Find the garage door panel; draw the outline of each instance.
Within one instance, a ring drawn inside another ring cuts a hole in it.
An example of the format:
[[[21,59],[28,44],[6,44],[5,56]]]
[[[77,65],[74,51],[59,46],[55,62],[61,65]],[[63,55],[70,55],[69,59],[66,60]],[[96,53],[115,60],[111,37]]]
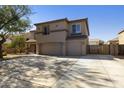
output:
[[[81,50],[82,52],[81,47],[81,42],[68,42],[67,45],[67,55],[72,56],[80,56],[81,54]]]
[[[46,44],[42,44],[41,49],[42,54],[51,55],[62,55],[62,48],[61,43],[44,43]]]

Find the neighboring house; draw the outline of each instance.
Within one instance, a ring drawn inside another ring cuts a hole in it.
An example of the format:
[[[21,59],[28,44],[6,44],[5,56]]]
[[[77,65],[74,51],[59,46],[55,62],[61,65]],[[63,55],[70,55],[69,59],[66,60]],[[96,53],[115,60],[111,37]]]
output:
[[[15,36],[20,36],[20,35],[24,36],[24,37],[26,40],[26,44],[25,44],[27,49],[26,50],[27,52],[36,53],[36,46],[35,33],[37,31],[33,30],[29,32],[26,32],[20,33],[13,35],[11,35],[7,38],[5,43],[4,44],[8,44],[12,42],[14,38],[12,37]],[[5,45],[3,45],[3,49],[7,48],[5,46]]]
[[[124,30],[118,33],[118,37],[117,37],[113,39],[108,41],[109,44],[114,44],[115,45],[119,44],[120,45],[124,45]]]
[[[120,45],[124,44],[124,30],[118,33],[119,45]]]
[[[40,23],[35,24],[36,28],[35,39],[36,37],[36,50],[37,54],[55,55],[62,56],[68,55],[71,56],[71,55],[73,56],[86,55],[87,50],[86,47],[88,44],[89,29],[88,24],[88,20],[87,18],[83,19],[73,20],[69,20],[66,18],[62,19],[56,20]]]
[[[116,45],[119,44],[119,40],[117,36],[116,38],[113,39],[108,41],[108,44]]]
[[[36,46],[35,33],[37,31],[33,30],[29,32],[27,32],[23,34],[26,39],[26,44],[27,52],[36,53]]]
[[[124,55],[124,30],[118,33],[118,37],[115,38],[111,40],[109,40],[109,44],[111,45],[115,45],[113,46],[111,46],[112,51],[110,52],[114,52],[112,54],[116,55],[114,54],[119,55]]]
[[[104,43],[105,42],[99,39],[89,39],[89,45],[103,45]]]

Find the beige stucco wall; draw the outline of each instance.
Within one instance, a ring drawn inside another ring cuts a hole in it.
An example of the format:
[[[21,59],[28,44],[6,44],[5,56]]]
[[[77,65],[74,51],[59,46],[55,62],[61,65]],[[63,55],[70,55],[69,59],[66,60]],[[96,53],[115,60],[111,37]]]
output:
[[[119,44],[124,44],[124,32],[123,32],[119,34]]]
[[[49,26],[49,30],[51,31],[64,29],[68,29],[68,26],[66,21],[59,21],[51,23],[46,23],[38,25],[37,26],[37,31],[42,31],[43,27],[45,26]]]
[[[64,29],[68,29],[67,24],[67,22],[65,21],[59,21],[61,22],[51,23],[49,26],[51,31]]]
[[[28,39],[26,38],[30,39],[34,39],[34,31],[32,32],[28,32],[24,34],[25,38]]]
[[[42,33],[39,33],[34,36],[36,36],[36,40],[38,43],[42,43],[53,42],[65,42],[67,34],[67,32],[65,31],[60,31],[58,32],[51,32],[51,33],[47,35],[43,35]]]
[[[85,45],[89,45],[89,38],[88,37],[84,39],[83,40],[83,41]]]

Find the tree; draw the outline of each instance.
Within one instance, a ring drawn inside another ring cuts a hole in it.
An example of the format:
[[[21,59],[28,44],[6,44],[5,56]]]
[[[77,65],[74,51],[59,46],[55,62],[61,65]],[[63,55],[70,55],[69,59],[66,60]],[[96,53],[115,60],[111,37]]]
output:
[[[31,10],[30,10],[29,6],[19,5],[13,5],[11,6],[7,5],[3,6],[5,5],[0,5],[0,56],[1,60],[3,58],[2,51],[2,45],[5,41],[6,42],[7,37],[11,34],[16,34],[14,33],[20,32],[18,33],[26,31],[26,28],[27,30],[30,26],[29,15],[31,14]]]
[[[17,50],[20,54],[23,50],[24,52],[25,46],[25,42],[26,40],[24,36],[22,35],[17,35],[19,36],[14,36],[12,42],[11,43],[11,47],[16,49],[16,52]]]

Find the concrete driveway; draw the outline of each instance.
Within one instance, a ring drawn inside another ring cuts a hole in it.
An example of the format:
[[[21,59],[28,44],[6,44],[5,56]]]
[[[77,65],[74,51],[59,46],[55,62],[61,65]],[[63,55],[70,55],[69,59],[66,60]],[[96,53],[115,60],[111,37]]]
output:
[[[84,56],[75,58],[67,57],[61,57],[41,56],[29,56],[16,58],[0,62],[0,87],[33,87],[31,88],[40,87],[56,87],[61,88],[59,87],[71,88],[75,87],[77,88],[81,87],[82,88],[88,87],[95,88],[102,87],[100,88],[109,87],[124,87],[124,64],[123,59],[112,57],[114,56],[106,55],[87,55],[89,56]]]
[[[124,63],[122,63],[122,61],[123,59],[114,58],[113,56],[107,55],[90,55],[88,56],[84,56],[79,59],[69,70],[64,76],[59,79],[59,80],[55,85],[55,87],[79,87],[84,88],[82,87],[97,88],[112,87],[124,87]]]

